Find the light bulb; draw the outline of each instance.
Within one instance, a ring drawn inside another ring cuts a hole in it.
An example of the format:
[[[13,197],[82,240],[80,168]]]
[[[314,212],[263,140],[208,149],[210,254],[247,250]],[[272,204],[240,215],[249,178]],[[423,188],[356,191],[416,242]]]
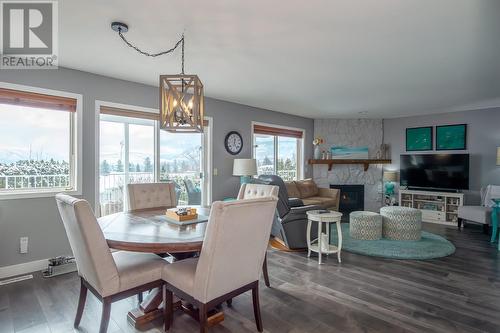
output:
[[[193,100],[191,99],[188,103],[188,108],[191,109],[193,108]]]
[[[176,99],[174,99],[173,102],[173,107],[176,107],[178,103]]]

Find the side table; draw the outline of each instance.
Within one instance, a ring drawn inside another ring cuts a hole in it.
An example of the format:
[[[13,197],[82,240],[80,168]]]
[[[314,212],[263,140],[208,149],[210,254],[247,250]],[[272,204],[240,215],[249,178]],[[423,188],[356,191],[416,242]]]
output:
[[[311,251],[318,253],[319,260],[319,264],[322,264],[322,254],[330,254],[337,253],[338,262],[341,263],[341,254],[342,240],[341,221],[342,213],[332,211],[318,210],[312,210],[307,212],[308,219],[307,230],[307,236],[306,234],[308,249],[308,257],[310,257]],[[338,238],[338,245],[334,245],[330,244],[330,223],[336,223]],[[311,240],[311,227],[313,222],[317,222],[318,226],[318,238]],[[322,236],[321,238],[323,224],[326,224],[326,231],[328,242],[328,244],[322,244]]]

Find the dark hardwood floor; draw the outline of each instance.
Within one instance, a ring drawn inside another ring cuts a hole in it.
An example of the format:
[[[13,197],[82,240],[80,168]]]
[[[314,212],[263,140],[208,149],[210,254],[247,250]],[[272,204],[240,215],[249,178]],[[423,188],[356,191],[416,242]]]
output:
[[[342,264],[338,264],[335,257],[326,259],[324,265],[318,266],[316,257],[306,258],[305,253],[289,253],[270,251],[268,255],[268,265],[272,288],[268,288],[261,282],[261,307],[265,332],[379,332],[388,333],[411,332],[500,332],[500,265],[498,252],[479,227],[469,226],[463,230],[435,225],[425,224],[425,230],[441,234],[454,243],[457,248],[455,255],[440,259],[424,261],[402,261],[374,258],[342,252]],[[44,280],[38,274],[35,279],[0,287],[0,332],[54,332],[73,332],[72,324],[76,310],[79,282],[75,273]],[[232,308],[224,307],[226,320],[210,332],[256,332],[250,292],[234,299]],[[113,304],[111,321],[108,332],[137,332],[127,323],[126,314],[135,302],[135,297]],[[97,332],[99,323],[100,304],[90,293],[79,332]],[[172,332],[198,332],[198,326],[189,316],[176,313]],[[145,328],[146,332],[162,332],[161,324]]]

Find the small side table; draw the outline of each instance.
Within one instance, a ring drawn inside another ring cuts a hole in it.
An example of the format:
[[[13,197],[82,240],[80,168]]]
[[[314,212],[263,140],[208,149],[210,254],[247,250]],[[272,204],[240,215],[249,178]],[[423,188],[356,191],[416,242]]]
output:
[[[491,242],[494,242],[496,239],[498,231],[498,225],[499,221],[498,220],[498,216],[500,213],[500,198],[493,198],[492,200],[495,204],[492,208],[491,217],[492,227],[492,231]],[[499,241],[498,249],[500,250],[500,243]]]
[[[323,210],[312,210],[307,212],[308,219],[307,230],[307,236],[306,234],[308,249],[308,257],[310,257],[311,251],[318,253],[319,260],[319,264],[322,264],[322,254],[330,254],[337,253],[338,262],[341,262],[342,235],[341,228],[341,221],[342,213],[331,211],[326,212]],[[338,242],[337,246],[329,244],[330,240],[330,223],[336,223],[338,238]],[[328,244],[326,251],[323,247],[321,236],[323,223],[326,224],[326,232],[328,240]],[[311,227],[313,222],[317,222],[318,226],[318,238],[311,240]]]

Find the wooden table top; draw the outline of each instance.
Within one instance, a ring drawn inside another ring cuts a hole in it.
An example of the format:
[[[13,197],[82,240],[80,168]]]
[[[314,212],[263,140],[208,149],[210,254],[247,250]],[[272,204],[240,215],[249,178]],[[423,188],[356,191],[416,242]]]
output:
[[[123,212],[113,214],[99,218],[98,221],[109,247],[114,249],[130,251],[156,253],[172,253],[200,251],[205,233],[207,222],[188,225],[178,225],[166,222],[164,218],[165,214],[165,209],[155,209],[132,212]],[[196,207],[199,215],[209,216],[210,212],[209,208]]]

